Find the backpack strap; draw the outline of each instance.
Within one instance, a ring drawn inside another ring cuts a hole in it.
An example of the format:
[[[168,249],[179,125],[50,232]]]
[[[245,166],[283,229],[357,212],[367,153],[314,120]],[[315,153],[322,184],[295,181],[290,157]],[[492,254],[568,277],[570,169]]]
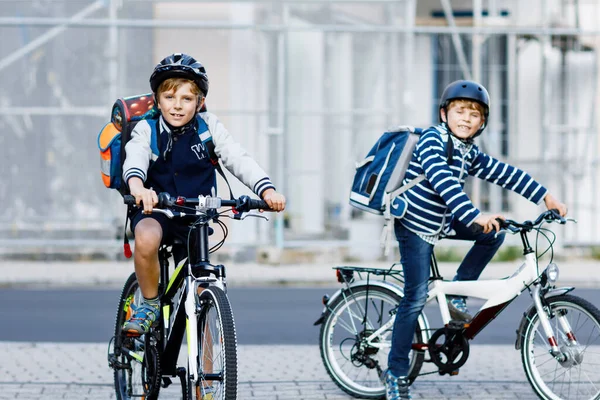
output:
[[[384,250],[384,255],[387,256],[390,252],[393,235],[393,225],[391,215],[391,201],[398,196],[426,179],[426,175],[420,174],[409,183],[400,187],[392,192],[384,193],[384,201],[385,207],[383,215],[385,220],[383,229],[380,238],[380,242]],[[447,161],[448,165],[451,165],[453,161],[453,156],[454,146],[452,138],[449,133],[446,147]]]
[[[221,175],[228,187],[230,199],[235,199],[230,185],[223,170],[215,151],[215,146],[210,129],[204,120],[197,114],[197,118],[199,126],[206,126],[207,129],[203,132],[199,132],[200,139],[204,146],[206,146],[209,156],[210,161],[213,165],[219,174]]]

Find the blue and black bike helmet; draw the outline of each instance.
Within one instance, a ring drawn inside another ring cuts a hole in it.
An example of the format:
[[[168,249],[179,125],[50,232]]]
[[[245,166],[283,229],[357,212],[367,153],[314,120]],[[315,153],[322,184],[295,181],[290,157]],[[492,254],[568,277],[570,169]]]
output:
[[[171,78],[183,78],[188,79],[196,83],[201,92],[206,96],[209,88],[209,81],[204,66],[192,57],[182,53],[175,53],[163,59],[155,68],[150,78],[150,85],[153,93],[156,93],[161,83],[165,80]]]
[[[475,101],[482,105],[484,109],[484,123],[472,138],[480,135],[487,125],[489,116],[489,95],[485,87],[473,81],[465,80],[459,80],[451,83],[444,89],[441,97],[439,109],[439,117],[442,122],[441,113],[442,108],[447,113],[447,107],[451,101],[461,99]]]

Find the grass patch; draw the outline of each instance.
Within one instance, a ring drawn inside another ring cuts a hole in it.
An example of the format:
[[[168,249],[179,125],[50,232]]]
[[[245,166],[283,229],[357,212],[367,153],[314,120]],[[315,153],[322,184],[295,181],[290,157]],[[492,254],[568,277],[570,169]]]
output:
[[[518,260],[523,258],[523,249],[519,246],[502,246],[491,261],[506,262]]]

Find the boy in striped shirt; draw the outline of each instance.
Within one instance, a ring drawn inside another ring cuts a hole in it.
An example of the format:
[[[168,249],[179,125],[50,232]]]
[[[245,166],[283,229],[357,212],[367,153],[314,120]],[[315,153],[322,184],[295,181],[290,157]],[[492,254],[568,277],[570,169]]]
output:
[[[405,281],[404,292],[405,296],[399,306],[394,325],[391,349],[388,360],[388,369],[385,375],[386,393],[387,399],[410,399],[408,379],[409,355],[417,319],[426,302],[430,269],[430,261],[434,246],[442,237],[471,241],[475,242],[459,267],[453,280],[477,280],[504,240],[504,233],[496,233],[500,228],[497,218],[504,219],[502,214],[483,214],[473,204],[463,189],[467,176],[474,176],[518,193],[536,204],[544,202],[547,209],[557,209],[563,217],[567,214],[567,207],[548,193],[547,189],[522,170],[497,160],[481,151],[472,141],[486,128],[489,115],[489,96],[487,90],[476,82],[461,80],[449,84],[443,92],[439,109],[441,124],[425,130],[415,148],[403,184],[407,184],[420,175],[425,175],[426,179],[392,200],[392,213],[395,217],[395,232],[399,245]],[[463,297],[449,298],[449,309],[452,319],[467,321],[471,319]],[[474,233],[473,224],[478,224],[483,228],[482,232]]]

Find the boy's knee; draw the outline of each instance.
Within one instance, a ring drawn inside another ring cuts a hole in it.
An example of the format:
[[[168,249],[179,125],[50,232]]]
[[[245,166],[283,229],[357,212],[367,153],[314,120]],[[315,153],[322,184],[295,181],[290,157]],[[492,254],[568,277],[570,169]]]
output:
[[[150,226],[146,227],[138,225],[135,230],[135,247],[136,253],[143,255],[153,254],[157,252],[160,245],[162,235],[159,226],[157,231],[156,227]]]

